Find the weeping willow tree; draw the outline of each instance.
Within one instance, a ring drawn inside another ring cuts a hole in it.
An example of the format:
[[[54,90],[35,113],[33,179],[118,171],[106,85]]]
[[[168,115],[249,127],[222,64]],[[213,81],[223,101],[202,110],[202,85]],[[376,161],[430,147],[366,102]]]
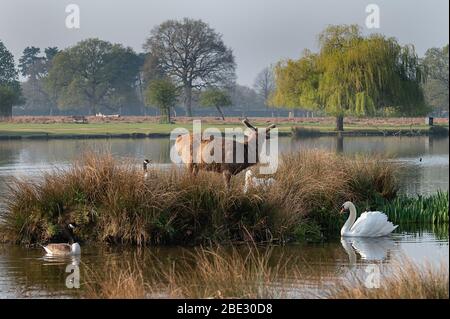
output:
[[[423,78],[418,58],[412,46],[402,46],[393,38],[387,38],[379,34],[363,37],[357,25],[344,26],[330,26],[319,35],[320,51],[316,54],[306,51],[300,59],[281,62],[275,67],[276,90],[271,101],[272,105],[296,108],[298,107],[316,110],[322,110],[331,115],[336,116],[336,130],[343,130],[343,120],[345,115],[364,116],[372,116],[383,113],[386,109],[394,109],[396,114],[409,115],[425,114],[428,110],[425,103],[421,85]]]

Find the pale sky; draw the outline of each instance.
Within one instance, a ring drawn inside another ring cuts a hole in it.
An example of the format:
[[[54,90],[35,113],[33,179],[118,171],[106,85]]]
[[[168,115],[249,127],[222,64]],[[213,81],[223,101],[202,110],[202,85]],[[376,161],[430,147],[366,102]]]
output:
[[[225,44],[232,48],[236,57],[238,83],[251,86],[257,73],[266,66],[285,58],[297,58],[304,48],[317,49],[317,34],[329,24],[358,24],[362,26],[365,33],[377,32],[396,37],[402,44],[411,43],[415,45],[420,56],[430,47],[441,47],[449,42],[449,0],[443,0],[280,0],[120,0],[0,0],[0,38],[14,55],[17,60],[26,46],[37,46],[42,48],[52,46],[63,48],[70,46],[83,39],[94,37],[132,47],[138,52],[142,52],[142,45],[154,26],[168,19],[179,19],[185,17],[201,19],[208,23],[218,32],[222,34]],[[71,2],[80,6],[81,29],[66,29],[65,24],[66,15],[65,9]],[[373,3],[380,7],[380,29],[365,29],[366,6]]]

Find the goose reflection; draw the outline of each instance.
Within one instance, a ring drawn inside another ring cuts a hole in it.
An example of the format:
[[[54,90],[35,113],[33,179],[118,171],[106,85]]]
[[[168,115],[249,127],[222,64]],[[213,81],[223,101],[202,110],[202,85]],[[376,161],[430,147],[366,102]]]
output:
[[[79,266],[81,261],[81,257],[79,255],[69,256],[56,256],[44,255],[46,256],[42,257],[45,262],[47,262],[43,265],[68,265]]]
[[[344,249],[347,253],[349,257],[349,263],[352,265],[356,264],[357,258],[356,252],[360,255],[362,260],[369,261],[384,261],[389,259],[391,251],[395,248],[395,242],[391,238],[387,237],[374,238],[352,237],[343,238],[341,240],[341,244]]]

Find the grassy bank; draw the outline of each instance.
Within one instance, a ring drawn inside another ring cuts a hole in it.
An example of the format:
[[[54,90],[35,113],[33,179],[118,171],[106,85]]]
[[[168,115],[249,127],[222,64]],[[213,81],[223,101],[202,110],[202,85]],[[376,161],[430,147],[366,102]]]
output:
[[[0,136],[21,136],[25,137],[48,136],[50,138],[54,136],[66,137],[71,136],[78,136],[80,137],[92,135],[102,135],[106,136],[113,135],[124,135],[132,137],[133,134],[137,136],[144,134],[146,135],[151,134],[164,136],[168,136],[172,130],[179,127],[188,129],[192,131],[192,123],[171,124],[147,123],[97,123],[81,124],[65,123],[43,124],[30,124],[0,123]],[[242,127],[242,124],[220,123],[215,124],[209,123],[204,123],[201,128],[216,127],[223,131],[226,128],[232,128],[238,126]],[[290,126],[282,123],[279,127],[280,132],[290,132]],[[268,126],[266,123],[256,123],[256,125]]]
[[[89,116],[89,124],[78,124],[72,123],[70,117],[41,117],[19,117],[7,122],[0,122],[0,138],[40,138],[107,137],[122,137],[127,138],[153,136],[168,136],[175,127],[182,127],[192,130],[192,119],[182,118],[177,118],[176,124],[160,124],[157,117],[128,117],[113,119],[101,119]],[[345,130],[347,135],[391,135],[426,134],[430,134],[430,127],[423,124],[423,119],[358,119],[350,118],[346,120]],[[254,125],[266,127],[268,123],[276,123],[281,135],[295,135],[302,136],[303,132],[328,135],[336,133],[334,129],[334,118],[296,118],[292,119],[280,118],[255,118],[251,120]],[[242,126],[238,118],[229,118],[225,122],[212,118],[202,118],[203,128],[216,127],[222,130],[228,127]],[[439,125],[448,127],[448,119],[447,122],[443,121]]]
[[[368,126],[360,127],[362,126],[346,126],[342,132],[335,131],[333,127],[327,126],[322,126],[305,125],[301,126],[292,126],[292,136],[299,138],[321,136],[339,135],[344,136],[419,136],[423,135],[442,136],[448,136],[449,134],[448,126],[438,125],[433,126],[415,125],[408,126],[396,125]]]
[[[83,241],[143,244],[196,244],[208,242],[274,241],[279,242],[298,240],[318,239],[329,229],[335,229],[341,225],[343,216],[338,215],[339,208],[345,200],[370,203],[382,199],[392,199],[396,197],[398,187],[395,174],[396,168],[394,164],[367,157],[345,157],[320,151],[307,151],[284,156],[275,175],[276,183],[267,189],[255,189],[243,194],[243,173],[232,179],[231,190],[225,190],[221,175],[211,173],[202,173],[194,179],[183,171],[174,169],[167,171],[153,170],[145,180],[140,168],[130,163],[117,160],[110,155],[87,154],[77,161],[67,170],[58,170],[45,174],[40,181],[16,180],[5,198],[7,205],[0,231],[3,241],[22,243],[44,242],[59,239],[61,226],[68,222],[75,222],[80,225],[77,235]]]

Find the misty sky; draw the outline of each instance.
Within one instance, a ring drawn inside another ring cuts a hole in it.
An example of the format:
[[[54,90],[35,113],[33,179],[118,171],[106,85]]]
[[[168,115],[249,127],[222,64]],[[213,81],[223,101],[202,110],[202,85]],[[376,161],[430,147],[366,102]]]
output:
[[[317,49],[317,34],[328,24],[357,23],[364,27],[364,33],[375,32],[365,28],[366,5],[372,3],[378,4],[381,11],[380,29],[374,31],[395,37],[402,43],[413,43],[421,56],[429,47],[442,46],[448,43],[449,33],[449,0],[443,0],[300,0],[123,0],[119,1],[97,0],[0,0],[0,38],[15,56],[17,60],[24,48],[31,45],[40,47],[55,46],[63,48],[74,44],[78,41],[90,37],[95,37],[133,47],[138,52],[142,52],[142,45],[152,28],[165,20],[186,17],[202,19],[222,34],[226,44],[232,48],[236,57],[238,82],[247,85],[252,85],[256,74],[265,66],[285,58],[297,58],[304,48]],[[81,12],[81,28],[69,30],[65,26],[65,6],[71,3],[79,4]]]

